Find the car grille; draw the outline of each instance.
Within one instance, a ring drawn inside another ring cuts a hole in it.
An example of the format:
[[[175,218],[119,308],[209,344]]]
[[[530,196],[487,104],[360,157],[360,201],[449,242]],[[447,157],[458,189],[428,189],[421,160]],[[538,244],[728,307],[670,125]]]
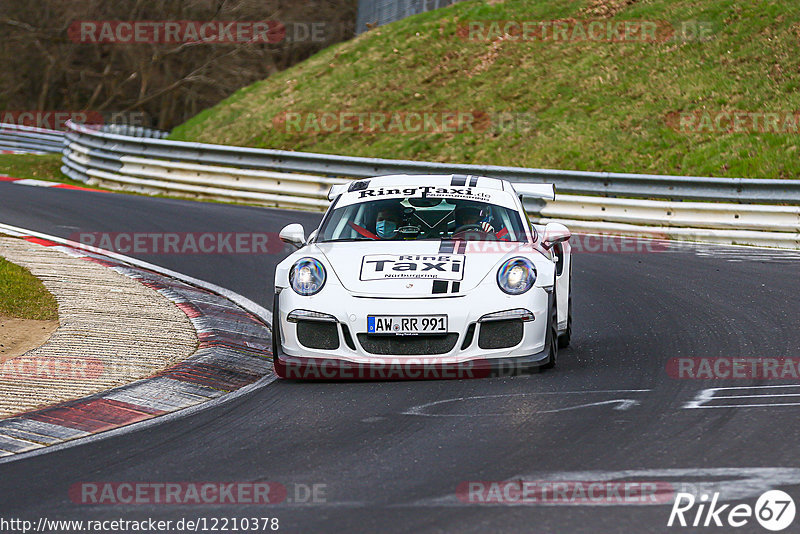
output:
[[[421,335],[399,336],[376,336],[363,333],[356,334],[360,344],[366,352],[378,355],[435,355],[448,353],[453,349],[458,339],[458,333],[449,333],[445,335]]]
[[[481,349],[494,349],[509,348],[517,345],[522,341],[524,325],[522,319],[503,320],[489,321],[480,323],[478,340],[478,344]]]
[[[298,320],[296,329],[298,342],[307,348],[329,350],[334,350],[339,348],[339,339],[337,323],[331,322]]]

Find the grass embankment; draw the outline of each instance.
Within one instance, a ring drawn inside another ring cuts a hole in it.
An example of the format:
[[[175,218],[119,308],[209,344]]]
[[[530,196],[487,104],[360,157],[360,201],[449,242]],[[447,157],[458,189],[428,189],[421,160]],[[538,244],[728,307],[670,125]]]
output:
[[[46,154],[42,155],[34,154],[0,154],[0,174],[17,178],[25,178],[56,181],[71,183],[69,179],[62,175],[60,171],[61,163],[61,154]]]
[[[375,157],[604,171],[769,178],[797,178],[800,174],[798,133],[685,133],[669,123],[678,113],[731,111],[792,113],[800,108],[800,3],[781,0],[557,0],[511,0],[492,2],[470,0],[371,30],[353,40],[330,47],[306,61],[248,87],[175,129],[172,139]],[[447,110],[490,114],[502,112],[518,113],[517,127],[498,127],[496,122],[473,131],[413,133],[315,130],[313,121],[287,128],[281,113],[418,112]],[[660,40],[663,27],[678,29],[674,37],[656,42],[596,42],[584,40],[513,41],[485,30],[483,40],[463,38],[471,20],[549,21],[562,20],[658,21]],[[705,39],[692,39],[693,28],[703,28]],[[680,33],[685,23],[688,30],[683,39]]]
[[[58,318],[57,311],[57,302],[51,293],[45,288],[43,284],[26,269],[10,262],[0,256],[0,317],[40,320],[53,320]]]
[[[60,170],[62,164],[61,160],[62,154],[0,154],[0,175],[10,176],[15,178],[34,179],[56,182],[79,186],[87,186],[82,182],[73,180],[62,174]]]

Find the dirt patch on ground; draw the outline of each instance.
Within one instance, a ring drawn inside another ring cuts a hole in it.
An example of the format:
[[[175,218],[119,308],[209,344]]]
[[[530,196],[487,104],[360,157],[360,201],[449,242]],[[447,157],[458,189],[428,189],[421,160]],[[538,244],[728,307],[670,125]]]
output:
[[[38,320],[11,318],[0,315],[0,362],[19,356],[44,344],[59,326],[58,320]]]
[[[583,16],[595,18],[608,18],[612,17],[629,6],[638,2],[638,0],[592,0],[588,6],[580,11]]]

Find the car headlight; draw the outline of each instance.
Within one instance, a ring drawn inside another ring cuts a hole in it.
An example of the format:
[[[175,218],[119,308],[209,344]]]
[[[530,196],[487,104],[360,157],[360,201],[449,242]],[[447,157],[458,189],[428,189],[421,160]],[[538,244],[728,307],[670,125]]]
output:
[[[321,262],[313,258],[302,258],[294,264],[289,274],[290,285],[295,292],[303,296],[310,296],[319,292],[324,286],[326,279],[326,272],[324,267]]]
[[[508,294],[517,295],[527,292],[534,285],[536,278],[536,271],[535,267],[531,261],[525,258],[518,257],[507,260],[499,269],[497,275],[497,282],[501,290]]]

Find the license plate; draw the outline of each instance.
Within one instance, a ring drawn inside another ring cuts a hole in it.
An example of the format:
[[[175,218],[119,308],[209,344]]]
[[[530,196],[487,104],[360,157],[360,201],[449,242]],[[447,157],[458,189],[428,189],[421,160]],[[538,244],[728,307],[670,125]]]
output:
[[[410,335],[425,333],[443,334],[447,333],[447,315],[425,315],[423,316],[368,316],[367,321],[368,333],[379,334],[387,334]]]

